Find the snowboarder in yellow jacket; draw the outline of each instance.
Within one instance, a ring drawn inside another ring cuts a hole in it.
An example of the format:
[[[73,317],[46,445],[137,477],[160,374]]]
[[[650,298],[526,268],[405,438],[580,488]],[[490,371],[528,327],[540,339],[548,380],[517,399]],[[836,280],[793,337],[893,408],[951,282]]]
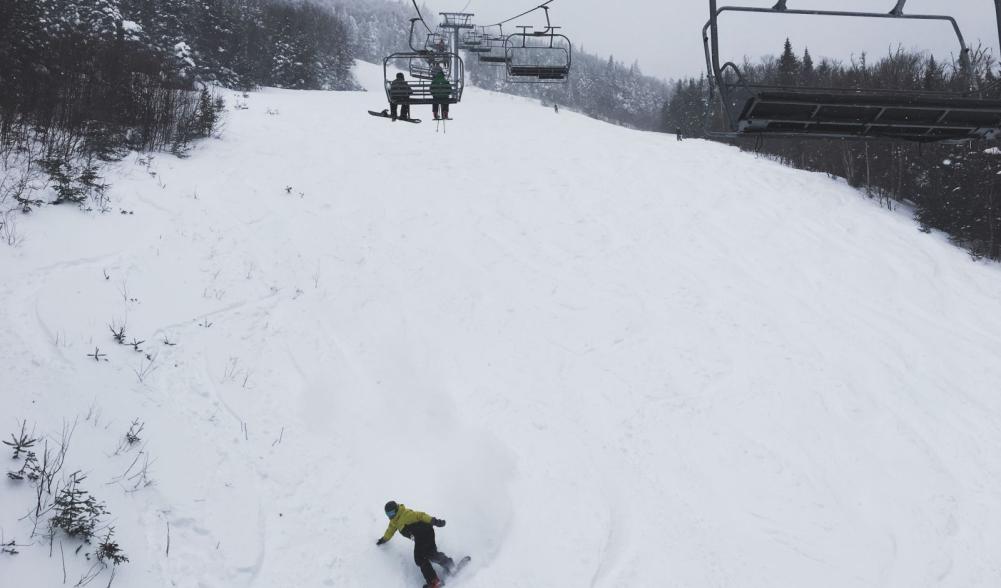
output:
[[[376,543],[380,546],[389,541],[398,532],[414,541],[414,562],[419,566],[426,581],[426,588],[437,588],[443,585],[431,564],[433,562],[444,568],[447,574],[451,574],[455,566],[453,560],[437,550],[434,527],[445,527],[446,521],[432,517],[425,513],[409,509],[393,500],[385,504],[385,513],[389,520],[389,524],[385,533]]]

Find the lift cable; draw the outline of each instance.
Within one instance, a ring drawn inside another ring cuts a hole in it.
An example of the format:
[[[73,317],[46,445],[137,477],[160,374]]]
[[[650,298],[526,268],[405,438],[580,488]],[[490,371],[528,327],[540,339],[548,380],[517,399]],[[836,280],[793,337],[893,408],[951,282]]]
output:
[[[557,0],[548,0],[548,1],[525,12],[513,17],[495,24],[486,26],[489,27],[499,26],[510,22],[532,13],[543,8],[556,1]]]
[[[413,5],[421,22],[425,27],[430,34],[432,31],[431,29],[424,19],[416,0],[412,0]]]

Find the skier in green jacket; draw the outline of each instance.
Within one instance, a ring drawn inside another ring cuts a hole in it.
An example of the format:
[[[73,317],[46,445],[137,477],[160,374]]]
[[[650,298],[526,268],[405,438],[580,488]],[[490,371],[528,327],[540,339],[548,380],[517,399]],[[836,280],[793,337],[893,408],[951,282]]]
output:
[[[449,119],[449,108],[450,100],[453,89],[442,68],[437,67],[434,71],[430,89],[433,101],[432,107],[434,120]]]
[[[425,588],[437,588],[444,586],[431,564],[435,563],[444,568],[447,574],[452,574],[455,567],[453,560],[439,551],[436,545],[434,527],[445,527],[446,521],[432,517],[425,513],[409,509],[393,500],[385,504],[385,513],[389,520],[389,524],[385,533],[376,543],[381,546],[392,538],[397,531],[414,541],[414,562],[419,566],[426,581]]]

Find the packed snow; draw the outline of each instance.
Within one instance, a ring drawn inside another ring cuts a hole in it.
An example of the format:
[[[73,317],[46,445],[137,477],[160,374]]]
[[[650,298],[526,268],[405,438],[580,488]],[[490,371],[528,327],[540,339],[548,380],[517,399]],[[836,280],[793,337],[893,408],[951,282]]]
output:
[[[113,580],[117,588],[357,587],[422,585],[405,537],[376,548],[387,521],[381,507],[390,498],[447,520],[437,545],[450,556],[472,555],[470,567],[449,585],[468,587],[916,588],[1001,586],[1001,296],[1001,273],[836,180],[788,168],[721,145],[623,129],[518,98],[469,89],[446,129],[437,129],[426,108],[414,108],[424,125],[393,123],[364,113],[383,108],[381,66],[360,65],[357,74],[370,93],[268,91],[227,98],[231,107],[221,138],[205,141],[186,159],[132,156],[110,169],[112,214],[48,207],[20,219],[21,246],[0,248],[4,427],[15,433],[21,419],[52,439],[76,423],[65,474],[81,469],[129,558]],[[0,585],[71,586],[93,565],[71,538],[31,539],[34,494],[26,482],[2,481],[0,528],[21,553],[0,556]],[[110,324],[125,324],[144,352],[113,342]],[[122,444],[135,419],[145,423],[139,443]]]

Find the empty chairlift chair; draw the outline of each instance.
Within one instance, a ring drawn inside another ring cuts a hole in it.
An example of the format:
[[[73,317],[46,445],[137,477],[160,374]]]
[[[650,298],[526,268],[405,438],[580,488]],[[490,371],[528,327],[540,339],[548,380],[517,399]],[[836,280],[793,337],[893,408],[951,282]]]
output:
[[[505,46],[507,38],[503,33],[502,27],[497,34],[484,34],[482,49],[486,49],[477,52],[479,62],[483,64],[494,66],[505,66],[508,62]]]
[[[954,142],[1001,137],[1001,101],[979,97],[977,92],[939,92],[907,90],[824,88],[763,85],[748,82],[734,62],[721,63],[719,52],[719,16],[726,12],[763,13],[778,15],[791,15],[943,21],[951,25],[958,39],[963,63],[968,63],[969,50],[957,23],[952,16],[903,14],[907,0],[898,0],[890,13],[876,13],[820,10],[795,10],[787,8],[787,0],[780,0],[773,8],[727,7],[717,8],[717,0],[710,0],[710,19],[703,31],[710,90],[710,109],[718,103],[721,111],[716,118],[719,124],[714,126],[712,112],[707,111],[707,133],[714,138],[767,137],[799,138],[878,139],[924,142]],[[1001,20],[1001,0],[994,1]]]
[[[461,47],[466,50],[472,53],[486,53],[490,51],[490,47],[486,46],[483,33],[478,31],[471,31],[464,34],[461,39]]]
[[[541,6],[546,15],[547,25],[545,29],[540,31],[533,31],[532,27],[518,26],[521,32],[508,36],[505,41],[505,53],[507,64],[507,77],[509,82],[524,83],[542,83],[565,82],[569,76],[572,64],[572,44],[566,36],[558,33],[559,27],[552,27],[549,15],[549,7]]]
[[[572,49],[568,38],[556,33],[557,28],[551,28],[545,31],[532,32],[530,27],[519,27],[521,32],[508,36],[505,42],[505,50],[508,78],[510,82],[565,82],[570,74],[572,62]]]

